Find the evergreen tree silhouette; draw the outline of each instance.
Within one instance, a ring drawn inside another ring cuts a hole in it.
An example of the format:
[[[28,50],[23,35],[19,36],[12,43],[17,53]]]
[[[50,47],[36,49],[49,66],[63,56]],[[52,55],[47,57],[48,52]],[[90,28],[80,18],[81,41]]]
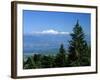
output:
[[[61,44],[59,51],[59,52],[56,56],[55,63],[57,67],[64,67],[66,63],[66,57],[65,50],[63,44]]]
[[[78,19],[77,22],[74,28],[73,29],[73,33],[70,34],[71,38],[71,40],[69,42],[69,46],[68,50],[69,54],[68,58],[69,62],[69,66],[81,66],[90,65],[86,63],[90,63],[88,59],[90,59],[90,54],[89,49],[87,43],[85,39],[85,35],[83,30],[79,23]],[[88,56],[88,57],[85,56],[89,55]]]

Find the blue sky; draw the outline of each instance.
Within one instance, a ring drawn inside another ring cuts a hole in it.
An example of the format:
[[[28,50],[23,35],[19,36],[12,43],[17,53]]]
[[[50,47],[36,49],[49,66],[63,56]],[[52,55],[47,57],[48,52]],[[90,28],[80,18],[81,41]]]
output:
[[[65,32],[66,33],[71,33],[73,28],[77,21],[78,19],[80,24],[84,30],[86,34],[90,34],[90,28],[91,24],[90,26],[91,15],[87,13],[79,13],[63,12],[59,12],[43,11],[39,11],[27,10],[23,10],[23,27],[24,31],[23,29],[24,34],[34,33],[38,32],[39,33],[45,32],[43,33],[51,33],[49,32],[56,33],[58,32],[63,33]]]

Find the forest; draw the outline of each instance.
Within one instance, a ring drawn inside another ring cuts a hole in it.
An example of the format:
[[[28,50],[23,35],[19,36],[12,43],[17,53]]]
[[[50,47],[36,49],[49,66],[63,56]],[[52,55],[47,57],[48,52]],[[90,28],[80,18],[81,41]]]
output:
[[[29,69],[44,68],[49,68],[64,67],[73,67],[78,66],[76,67],[81,66],[90,66],[91,64],[91,48],[90,43],[89,45],[85,39],[85,35],[84,31],[79,23],[79,22],[78,20],[76,24],[73,28],[73,30],[71,34],[70,33],[71,39],[69,42],[68,48],[66,52],[63,44],[63,42],[59,47],[59,53],[55,54],[57,55],[52,55],[36,54],[33,55],[28,57],[26,61],[23,60],[23,69]]]

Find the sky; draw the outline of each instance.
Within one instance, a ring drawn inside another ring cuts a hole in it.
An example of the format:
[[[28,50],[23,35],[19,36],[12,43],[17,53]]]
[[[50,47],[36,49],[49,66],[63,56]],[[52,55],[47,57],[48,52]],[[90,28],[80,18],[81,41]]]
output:
[[[90,26],[91,15],[88,13],[75,13],[71,12],[73,13],[69,12],[57,12],[45,11],[41,11],[27,10],[23,10],[23,33],[26,34],[68,34],[72,32],[72,30],[75,25],[78,19],[79,21],[79,23],[83,29],[86,34],[90,34],[90,30],[91,24]]]

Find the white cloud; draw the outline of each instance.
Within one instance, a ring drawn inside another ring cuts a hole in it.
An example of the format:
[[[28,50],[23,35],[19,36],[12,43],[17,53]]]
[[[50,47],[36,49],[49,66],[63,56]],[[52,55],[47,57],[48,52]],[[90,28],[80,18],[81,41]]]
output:
[[[51,29],[49,30],[45,30],[40,33],[47,34],[59,34],[59,32],[55,30]]]
[[[56,34],[54,35],[59,34],[69,34],[69,32],[62,32],[51,29],[47,30],[44,30],[40,32],[32,32],[32,34]]]

